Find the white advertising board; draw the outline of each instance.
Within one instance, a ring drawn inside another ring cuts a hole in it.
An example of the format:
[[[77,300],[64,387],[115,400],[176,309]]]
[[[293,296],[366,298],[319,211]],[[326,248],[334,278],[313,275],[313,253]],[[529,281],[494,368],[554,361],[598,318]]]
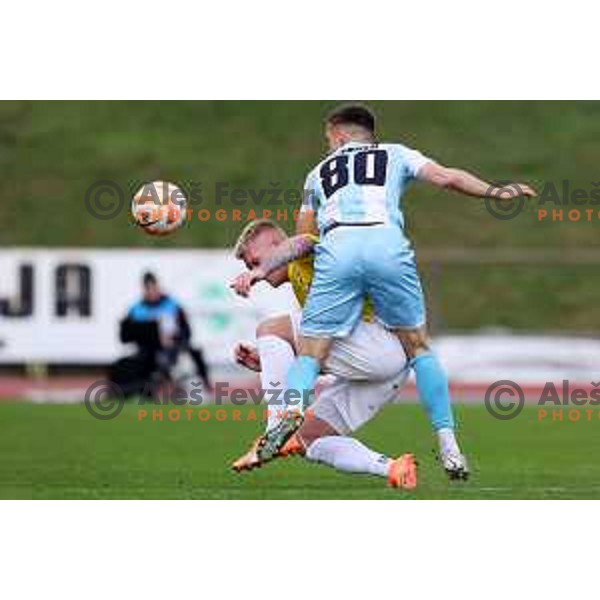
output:
[[[0,249],[0,363],[87,364],[108,363],[133,350],[119,342],[119,322],[126,314],[130,306],[140,298],[142,273],[150,270],[157,275],[164,290],[178,300],[187,312],[193,332],[193,341],[202,347],[208,361],[214,365],[230,365],[233,346],[240,340],[253,340],[257,323],[266,316],[287,313],[296,304],[288,284],[275,290],[262,283],[254,289],[250,299],[237,298],[228,287],[232,278],[242,270],[242,265],[224,250],[68,249],[14,249]],[[566,379],[582,382],[599,380],[600,341],[592,339],[523,335],[517,336],[509,332],[491,335],[475,332],[465,336],[450,335],[436,338],[434,345],[454,382],[484,383],[509,377],[524,383]]]
[[[130,306],[140,298],[142,274],[150,270],[157,275],[164,291],[177,299],[187,312],[193,332],[193,341],[203,347],[209,361],[213,363],[230,363],[232,346],[240,339],[252,340],[258,320],[269,315],[288,312],[294,301],[288,285],[275,290],[262,283],[256,287],[250,300],[236,297],[228,287],[230,280],[242,270],[242,264],[231,257],[229,252],[219,250],[67,249],[33,249],[13,248],[0,251],[0,363],[53,363],[80,364],[107,363],[128,352],[130,348],[120,343],[118,325]]]

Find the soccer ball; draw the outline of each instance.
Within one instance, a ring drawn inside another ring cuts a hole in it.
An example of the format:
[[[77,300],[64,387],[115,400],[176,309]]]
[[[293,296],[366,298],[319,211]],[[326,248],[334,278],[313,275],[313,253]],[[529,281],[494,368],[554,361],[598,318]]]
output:
[[[131,204],[131,212],[135,225],[147,234],[155,236],[163,236],[171,234],[178,229],[185,223],[187,211],[187,198],[181,188],[175,184],[163,181],[155,181],[143,185],[133,196]]]

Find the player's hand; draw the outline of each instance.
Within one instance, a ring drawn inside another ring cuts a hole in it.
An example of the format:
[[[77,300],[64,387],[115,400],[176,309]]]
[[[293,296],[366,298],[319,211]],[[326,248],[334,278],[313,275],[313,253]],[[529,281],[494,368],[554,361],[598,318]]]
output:
[[[234,350],[234,358],[237,363],[253,371],[257,372],[261,372],[261,364],[259,355],[255,347],[250,344],[244,343],[238,343]]]
[[[229,286],[235,291],[235,293],[243,297],[248,297],[248,296],[253,285],[264,278],[265,274],[259,267],[238,275]]]
[[[498,189],[494,195],[496,199],[508,200],[520,197],[534,197],[538,195],[533,188],[526,184],[520,183],[511,183],[513,184],[508,184],[503,187]]]
[[[529,197],[536,197],[537,193],[533,188],[526,184],[522,184],[518,183],[520,184],[516,184],[520,191],[520,195],[522,196]]]

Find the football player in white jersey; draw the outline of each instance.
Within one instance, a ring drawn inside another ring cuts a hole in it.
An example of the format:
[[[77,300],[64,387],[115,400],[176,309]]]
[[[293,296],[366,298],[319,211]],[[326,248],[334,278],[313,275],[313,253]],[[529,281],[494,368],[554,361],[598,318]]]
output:
[[[362,320],[347,338],[336,340],[323,368],[327,380],[320,390],[307,418],[295,435],[288,440],[279,455],[300,454],[310,461],[320,462],[345,472],[370,474],[385,477],[392,487],[411,489],[417,485],[417,468],[413,455],[407,452],[394,459],[374,451],[351,435],[375,416],[382,408],[397,399],[399,390],[408,373],[406,358],[397,338],[373,320],[372,305],[365,303]],[[247,296],[253,284],[263,279],[274,288],[290,282],[297,302],[290,314],[272,317],[258,325],[256,347],[242,343],[238,344],[235,354],[237,362],[260,373],[261,386],[268,404],[266,431],[278,425],[285,407],[283,398],[287,373],[294,360],[302,306],[310,289],[313,273],[312,247],[317,239],[290,239],[276,223],[268,220],[259,220],[248,224],[240,236],[235,248],[235,255],[251,270],[235,278],[231,287],[240,295]],[[238,472],[254,469],[262,464],[257,452],[265,436],[261,436],[253,442],[249,450],[231,465]]]
[[[359,464],[364,472],[382,471],[383,467],[378,456],[360,446],[354,439],[324,439],[333,436],[348,436],[369,420],[384,406],[397,399],[397,391],[406,378],[408,369],[405,353],[397,337],[374,319],[373,304],[367,299],[362,310],[362,318],[349,336],[334,340],[329,354],[322,366],[322,372],[335,375],[335,383],[323,388],[310,412],[313,418],[303,424],[299,430],[285,445],[282,454],[287,455],[292,447],[312,461],[323,455],[322,461],[359,472]],[[237,362],[261,373],[261,387],[266,389],[285,380],[296,353],[300,327],[301,310],[310,290],[314,273],[313,256],[318,238],[308,235],[289,237],[275,222],[263,219],[248,224],[238,239],[234,255],[246,264],[248,271],[236,277],[231,286],[238,294],[247,297],[256,282],[263,280],[275,288],[290,282],[299,306],[288,316],[274,317],[260,324],[257,330],[257,348],[239,344],[236,353]],[[440,462],[451,479],[467,479],[468,469],[453,432],[436,431]],[[234,469],[240,471],[259,466],[263,462],[258,455],[259,438],[243,456],[234,463]],[[266,430],[276,427],[282,416],[281,402],[268,413]],[[398,464],[387,462],[393,480],[398,480]]]
[[[447,376],[437,357],[430,349],[425,324],[425,309],[422,289],[411,244],[405,234],[401,199],[407,185],[414,179],[471,196],[510,199],[520,196],[535,196],[534,190],[526,184],[495,186],[463,170],[442,166],[419,152],[399,144],[378,143],[375,136],[375,117],[368,108],[358,105],[339,107],[326,118],[325,134],[331,153],[310,172],[306,180],[304,201],[297,229],[297,234],[320,233],[320,240],[315,253],[315,277],[303,312],[298,355],[288,374],[287,386],[308,399],[334,339],[347,336],[359,321],[364,298],[372,298],[377,319],[399,337],[416,377],[417,389],[435,430],[452,444],[454,427]],[[261,459],[266,461],[276,455],[303,420],[302,408],[290,407],[289,413],[269,432],[259,451]],[[468,469],[466,465],[455,465],[457,476]]]

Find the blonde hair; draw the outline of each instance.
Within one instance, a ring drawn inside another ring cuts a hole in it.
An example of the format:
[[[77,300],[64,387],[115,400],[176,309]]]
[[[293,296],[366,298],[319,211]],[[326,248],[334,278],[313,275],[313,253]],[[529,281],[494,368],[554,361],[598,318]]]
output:
[[[286,232],[274,221],[270,219],[258,219],[247,224],[240,234],[234,248],[234,254],[236,258],[241,260],[247,248],[248,244],[264,231],[269,230],[279,232],[283,237],[287,237]]]

